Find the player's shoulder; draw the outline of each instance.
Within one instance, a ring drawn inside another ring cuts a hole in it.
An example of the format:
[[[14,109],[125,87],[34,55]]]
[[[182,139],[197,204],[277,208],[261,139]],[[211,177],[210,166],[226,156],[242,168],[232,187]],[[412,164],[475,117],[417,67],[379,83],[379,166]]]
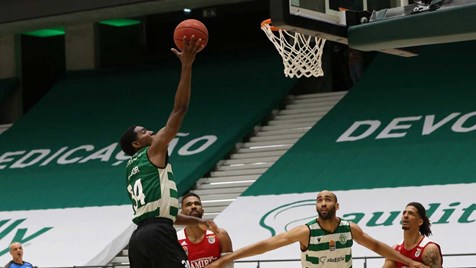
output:
[[[356,224],[352,222],[341,218],[339,218],[339,225],[342,226],[351,226],[351,224]]]
[[[309,235],[311,231],[311,227],[309,225],[305,224],[304,225],[300,225],[293,228],[289,231],[287,232],[293,232],[299,234],[303,234],[307,236],[309,236]]]
[[[347,221],[348,225],[349,226],[351,230],[358,229],[356,230],[361,230],[360,226],[356,223],[351,221]]]
[[[427,252],[434,251],[441,252],[441,248],[440,248],[439,244],[436,243],[432,241],[429,241],[429,242],[425,244],[425,250],[423,251]]]
[[[420,247],[428,247],[432,248],[437,247],[435,248],[440,248],[439,244],[429,238],[425,236],[421,241],[419,244]]]
[[[30,263],[25,261],[24,260],[22,265],[21,263],[21,265],[14,262],[15,261],[11,261],[5,265],[4,268],[33,268],[33,265]]]
[[[222,228],[219,227],[218,230],[220,234],[224,234],[227,235],[228,233],[226,229]]]
[[[219,240],[223,240],[227,239],[229,240],[231,239],[228,233],[225,229],[221,228],[218,228],[218,232],[216,233],[215,234]],[[207,235],[208,233],[213,234],[213,232],[209,231],[207,231]]]

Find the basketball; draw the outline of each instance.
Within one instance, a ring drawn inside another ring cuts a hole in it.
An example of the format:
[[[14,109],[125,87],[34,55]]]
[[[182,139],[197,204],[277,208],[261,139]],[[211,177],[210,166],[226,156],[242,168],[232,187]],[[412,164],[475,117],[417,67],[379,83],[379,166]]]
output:
[[[176,46],[182,51],[183,49],[183,37],[186,36],[186,40],[190,40],[191,36],[194,35],[197,41],[200,37],[202,40],[202,48],[198,51],[201,51],[206,45],[208,41],[208,30],[205,25],[201,22],[197,20],[193,19],[188,19],[179,23],[176,27],[174,33],[174,41]]]

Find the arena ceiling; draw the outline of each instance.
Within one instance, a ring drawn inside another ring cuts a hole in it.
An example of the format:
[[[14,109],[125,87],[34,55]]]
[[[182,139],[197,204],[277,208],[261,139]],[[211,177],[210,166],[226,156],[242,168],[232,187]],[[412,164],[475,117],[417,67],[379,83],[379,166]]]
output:
[[[64,2],[64,0],[7,0],[0,3],[0,36],[15,34],[24,32],[53,27],[63,27],[65,26],[99,21],[114,18],[128,18],[161,13],[177,11],[187,8],[199,8],[253,1],[254,0],[152,0],[118,0],[102,1],[102,3],[109,2],[107,6],[98,7],[98,1],[83,0],[78,4],[71,2]]]

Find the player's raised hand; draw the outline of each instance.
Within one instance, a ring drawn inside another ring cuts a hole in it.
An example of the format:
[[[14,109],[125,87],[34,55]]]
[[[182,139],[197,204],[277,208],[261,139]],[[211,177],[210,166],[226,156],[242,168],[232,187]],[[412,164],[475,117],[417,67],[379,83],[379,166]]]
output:
[[[189,41],[185,35],[183,38],[183,49],[184,50],[180,51],[175,48],[171,48],[171,50],[182,62],[183,63],[191,63],[194,61],[196,53],[197,53],[203,48],[202,39],[200,38],[197,39],[193,34],[190,39]]]

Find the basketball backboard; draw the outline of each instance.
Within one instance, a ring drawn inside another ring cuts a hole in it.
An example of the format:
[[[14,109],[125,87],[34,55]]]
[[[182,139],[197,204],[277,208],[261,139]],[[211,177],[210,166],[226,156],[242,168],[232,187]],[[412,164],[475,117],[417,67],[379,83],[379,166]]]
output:
[[[408,57],[416,55],[414,47],[422,45],[446,42],[453,42],[476,39],[476,13],[476,0],[421,0],[417,1],[407,0],[271,0],[270,14],[273,25],[288,31],[300,32],[307,35],[316,36],[329,40],[348,45],[353,48],[365,51],[378,51]]]
[[[271,20],[273,25],[291,32],[298,32],[313,36],[318,36],[325,39],[347,44],[347,38],[346,19],[341,17],[341,12],[329,9],[329,0],[319,0],[315,1],[311,0],[271,0],[270,11]]]

